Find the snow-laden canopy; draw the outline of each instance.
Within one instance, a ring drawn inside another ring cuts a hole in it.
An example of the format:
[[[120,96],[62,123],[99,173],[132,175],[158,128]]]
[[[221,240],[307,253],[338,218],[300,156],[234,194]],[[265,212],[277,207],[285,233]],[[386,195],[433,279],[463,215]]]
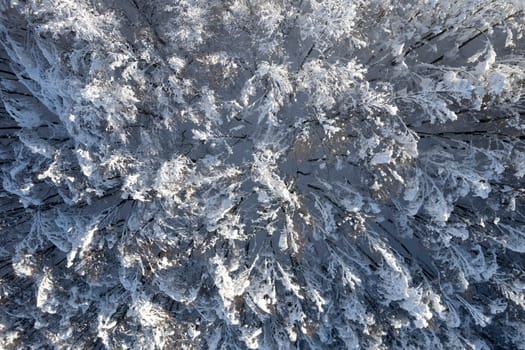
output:
[[[524,349],[525,339],[525,132],[525,3],[521,0],[400,0],[0,0],[0,172],[0,348],[5,349],[39,348],[80,349]]]

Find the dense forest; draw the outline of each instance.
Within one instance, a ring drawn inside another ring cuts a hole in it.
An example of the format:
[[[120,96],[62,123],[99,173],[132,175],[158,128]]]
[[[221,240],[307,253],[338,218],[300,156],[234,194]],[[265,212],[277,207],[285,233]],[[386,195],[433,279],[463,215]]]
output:
[[[525,349],[525,1],[517,0],[0,0],[0,349]]]

